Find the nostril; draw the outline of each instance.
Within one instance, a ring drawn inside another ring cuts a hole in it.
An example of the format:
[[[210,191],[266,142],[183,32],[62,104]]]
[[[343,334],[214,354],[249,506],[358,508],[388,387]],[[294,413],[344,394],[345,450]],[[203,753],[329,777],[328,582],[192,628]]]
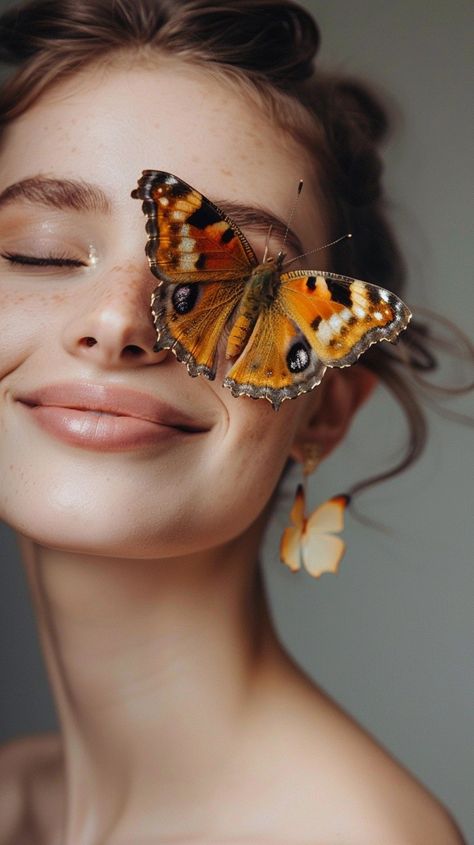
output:
[[[95,338],[91,337],[87,337],[83,338],[82,343],[87,346],[90,347],[96,344],[97,342]]]
[[[140,347],[136,345],[128,345],[124,347],[123,352],[125,355],[129,355],[131,357],[137,357],[143,354],[144,350]]]

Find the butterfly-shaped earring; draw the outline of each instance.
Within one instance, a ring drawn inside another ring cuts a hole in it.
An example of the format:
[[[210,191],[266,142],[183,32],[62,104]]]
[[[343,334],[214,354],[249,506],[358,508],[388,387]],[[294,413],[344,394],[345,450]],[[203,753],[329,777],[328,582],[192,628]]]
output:
[[[326,572],[336,573],[347,544],[338,535],[344,528],[344,511],[350,499],[347,495],[335,496],[322,504],[313,511],[310,516],[306,518],[305,491],[301,483],[297,489],[293,506],[290,515],[291,525],[284,530],[280,544],[280,559],[293,571],[298,571],[302,566],[315,578]]]
[[[197,190],[169,172],[144,170],[132,197],[142,199],[148,237],[146,252],[151,270],[160,283],[152,294],[151,309],[158,337],[153,351],[171,349],[192,376],[202,375],[211,380],[215,378],[220,350],[225,339],[225,357],[232,363],[223,383],[234,395],[268,399],[277,411],[283,401],[309,391],[319,384],[327,367],[344,367],[353,364],[374,342],[395,339],[408,324],[412,313],[395,294],[376,285],[323,270],[285,271],[285,256],[282,252],[259,263],[249,242],[233,220]]]

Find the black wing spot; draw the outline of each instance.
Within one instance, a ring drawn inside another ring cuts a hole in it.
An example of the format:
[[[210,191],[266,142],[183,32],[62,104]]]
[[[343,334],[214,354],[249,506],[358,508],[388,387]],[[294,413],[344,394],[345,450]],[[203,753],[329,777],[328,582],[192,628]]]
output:
[[[201,270],[199,269],[203,269],[206,263],[206,257],[205,253],[201,253],[196,260],[194,265],[196,269]]]
[[[196,284],[181,284],[176,286],[171,297],[174,309],[178,314],[183,315],[189,313],[195,306],[199,293],[199,286]]]
[[[365,291],[369,300],[372,304],[377,305],[381,302],[380,294],[377,288],[366,286]]]
[[[310,365],[310,353],[308,347],[302,341],[298,341],[292,345],[287,355],[286,359],[289,370],[293,373],[298,373],[304,371]]]
[[[315,331],[317,331],[321,322],[322,322],[322,317],[318,315],[312,322],[311,324],[311,328]]]
[[[309,290],[314,291],[316,287],[317,280],[315,276],[309,276],[306,281],[306,286]]]
[[[331,295],[332,300],[349,308],[352,308],[352,300],[349,287],[347,287],[336,281],[330,278],[325,278],[326,284]]]
[[[225,244],[229,243],[235,236],[235,234],[232,229],[229,227],[222,233],[221,237],[221,241],[224,245]]]
[[[212,208],[203,204],[186,220],[187,224],[202,230],[211,225],[217,222],[221,219],[213,210]]]

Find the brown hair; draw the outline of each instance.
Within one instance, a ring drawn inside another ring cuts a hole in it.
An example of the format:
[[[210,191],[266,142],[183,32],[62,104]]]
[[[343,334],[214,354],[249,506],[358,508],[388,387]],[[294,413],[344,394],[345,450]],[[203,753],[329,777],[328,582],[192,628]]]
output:
[[[313,66],[320,40],[318,27],[309,12],[290,0],[73,0],[33,0],[7,10],[0,19],[0,61],[16,68],[0,90],[0,127],[23,113],[47,88],[90,65],[125,54],[168,55],[198,64],[244,83],[270,107],[275,118],[286,124],[318,161],[324,156],[325,194],[330,198],[334,235],[350,231],[353,236],[345,250],[338,253],[336,271],[373,282],[402,295],[406,276],[397,244],[386,217],[381,178],[382,165],[378,148],[388,131],[387,113],[375,95],[361,82],[328,74]],[[472,387],[444,388],[429,384],[422,374],[439,368],[435,350],[444,343],[435,337],[432,320],[421,322],[417,314],[395,344],[381,343],[371,347],[356,366],[364,366],[375,372],[404,409],[410,432],[404,455],[392,468],[353,485],[352,493],[398,473],[419,457],[427,440],[427,421],[418,397],[421,393],[426,398],[465,391]],[[456,338],[472,357],[474,349],[459,331]],[[453,419],[463,417],[445,410]]]

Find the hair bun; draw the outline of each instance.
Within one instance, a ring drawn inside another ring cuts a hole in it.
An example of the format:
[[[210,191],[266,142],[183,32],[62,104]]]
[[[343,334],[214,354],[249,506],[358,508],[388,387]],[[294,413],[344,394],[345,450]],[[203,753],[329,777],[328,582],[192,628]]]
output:
[[[329,122],[332,148],[340,170],[340,189],[348,202],[355,206],[370,204],[379,198],[382,190],[381,183],[382,163],[376,146],[388,135],[389,121],[385,109],[373,94],[360,84],[351,80],[342,80],[335,78],[329,86],[329,107],[331,118]]]
[[[386,137],[389,127],[389,121],[385,109],[373,93],[359,83],[351,80],[340,81],[336,84],[334,92],[337,104],[344,110],[350,119],[354,129],[363,135],[374,144],[378,144]]]
[[[311,15],[304,9],[290,0],[247,0],[222,0],[218,4],[200,0],[185,0],[181,8],[181,32],[176,31],[176,42],[179,46],[184,29],[187,42],[194,40],[197,46],[204,42],[211,46],[207,59],[244,68],[250,71],[263,73],[277,85],[284,88],[286,83],[307,79],[313,72],[313,60],[319,48],[320,40],[319,30]]]

